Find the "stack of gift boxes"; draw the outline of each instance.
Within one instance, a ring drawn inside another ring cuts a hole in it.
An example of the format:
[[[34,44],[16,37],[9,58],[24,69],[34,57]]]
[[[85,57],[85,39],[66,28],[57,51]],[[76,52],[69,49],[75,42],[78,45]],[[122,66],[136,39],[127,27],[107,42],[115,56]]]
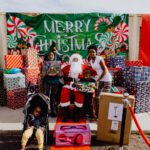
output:
[[[150,88],[150,81],[138,81],[136,82],[129,82],[128,87],[127,85],[127,90],[131,95],[135,95],[135,113],[142,113],[149,112],[150,110],[150,92],[149,94]]]
[[[37,84],[38,80],[39,70],[38,66],[37,51],[34,49],[27,49],[24,54],[25,55],[6,55],[5,58],[5,69],[19,68],[23,71],[22,72],[14,74],[4,74],[4,88],[6,89],[7,93],[7,104],[9,108],[16,109],[24,106],[27,100],[27,92],[26,88],[29,82],[33,85],[33,84]]]
[[[26,51],[26,52],[24,56],[24,64],[25,68],[23,68],[23,72],[25,73],[26,79],[26,85],[28,85],[30,81],[31,84],[36,84],[38,83],[39,75],[40,72],[39,71],[38,63],[37,52],[35,49],[29,49],[27,50]]]
[[[126,91],[131,94],[134,95],[135,95],[135,113],[140,113],[149,112],[150,110],[150,91],[150,67],[138,66],[134,66],[130,67],[125,67],[122,71],[122,86],[126,87]]]
[[[112,73],[114,80],[114,85],[116,86],[120,86],[125,88],[125,92],[127,92],[133,95],[135,95],[135,113],[139,113],[150,112],[150,72],[150,67],[145,67],[144,68],[143,63],[141,60],[133,61],[124,60],[123,56],[115,56],[111,57],[108,57],[107,62],[107,66],[111,68],[111,70],[113,70],[112,67],[113,68],[119,68],[123,69],[120,71],[116,71],[114,70],[114,72],[112,71]]]
[[[125,60],[124,56],[111,56],[107,58],[107,65],[108,67],[117,68],[124,68],[125,66]]]
[[[6,89],[4,89],[4,82],[3,75],[3,71],[4,70],[0,69],[0,106],[5,106],[6,104]]]
[[[110,74],[111,73],[113,78],[113,82],[115,86],[121,86],[121,81],[122,73],[121,68],[122,70],[125,66],[125,58],[122,56],[111,56],[107,58],[107,64],[108,68],[111,68]],[[114,72],[112,68],[120,68],[120,70],[118,70],[114,69]]]
[[[5,74],[4,72],[4,86],[7,92],[7,105],[9,108],[16,109],[24,106],[26,102],[26,92],[25,79],[25,75],[23,73],[11,74]],[[18,68],[22,69],[23,67],[23,60],[21,55],[6,55],[5,58],[5,68],[8,69],[14,68]]]

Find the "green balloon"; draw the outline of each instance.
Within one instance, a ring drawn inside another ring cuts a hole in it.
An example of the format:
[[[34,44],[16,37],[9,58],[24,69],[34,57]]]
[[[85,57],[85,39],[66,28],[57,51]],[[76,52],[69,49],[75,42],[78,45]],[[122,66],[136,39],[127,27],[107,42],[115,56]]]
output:
[[[6,69],[4,72],[7,74],[11,74],[11,69]]]

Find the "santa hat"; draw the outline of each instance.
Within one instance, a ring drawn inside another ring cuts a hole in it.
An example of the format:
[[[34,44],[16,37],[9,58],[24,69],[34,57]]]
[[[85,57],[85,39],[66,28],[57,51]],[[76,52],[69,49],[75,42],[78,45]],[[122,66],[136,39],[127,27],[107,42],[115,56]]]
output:
[[[79,62],[83,63],[82,56],[80,54],[76,53],[74,54],[72,54],[69,60],[70,63],[72,63],[74,58],[78,58],[78,62]]]
[[[84,69],[83,73],[85,73],[86,71],[90,71],[91,75],[92,77],[93,75],[93,77],[97,75],[97,73],[92,67],[88,66],[84,67]]]

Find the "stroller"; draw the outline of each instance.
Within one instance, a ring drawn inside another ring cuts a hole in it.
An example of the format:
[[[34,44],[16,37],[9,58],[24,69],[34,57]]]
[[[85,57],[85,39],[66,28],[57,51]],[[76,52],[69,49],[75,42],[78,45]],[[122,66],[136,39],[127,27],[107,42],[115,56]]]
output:
[[[33,107],[37,106],[37,105],[41,107],[42,112],[41,113],[42,118],[44,118],[45,131],[44,132],[44,148],[45,150],[47,149],[48,135],[49,135],[48,133],[49,129],[48,120],[48,113],[50,108],[49,103],[49,98],[43,94],[42,93],[38,93],[37,88],[35,85],[29,85],[27,89],[28,89],[27,92],[27,99],[28,99],[23,110],[24,116],[23,128],[23,132],[27,129],[28,125],[29,117],[29,113],[30,115],[33,109]],[[26,149],[32,149],[28,147],[30,146],[28,145],[31,145],[31,140],[32,142],[34,141],[35,143],[35,132],[33,132],[33,135],[29,139],[26,146]]]

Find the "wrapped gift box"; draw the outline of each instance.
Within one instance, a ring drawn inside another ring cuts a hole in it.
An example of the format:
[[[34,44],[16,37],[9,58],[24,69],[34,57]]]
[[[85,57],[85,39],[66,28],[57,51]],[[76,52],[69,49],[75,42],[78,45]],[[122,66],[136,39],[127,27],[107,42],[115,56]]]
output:
[[[22,88],[24,89],[18,89],[7,91],[7,104],[9,108],[15,109],[23,107],[26,103],[27,99],[27,94],[26,89]]]
[[[143,67],[142,67],[134,66],[136,67],[132,67],[129,69],[130,73],[130,80],[133,81],[133,80],[136,81],[142,81],[143,79],[142,80],[143,74]]]
[[[127,89],[126,89],[128,93],[132,94],[130,95],[135,95],[135,113],[139,113],[150,112],[150,81],[131,81],[127,83]]]
[[[38,76],[40,72],[38,67],[35,67],[31,68],[23,68],[23,72],[25,75],[26,76]]]
[[[32,74],[31,76],[29,75],[27,76],[26,77],[26,85],[28,85],[30,81],[31,84],[37,84],[39,80],[38,76],[36,75],[33,76]]]
[[[39,74],[40,72],[38,67],[33,67],[31,68],[24,68],[23,71],[26,77],[26,84],[27,86],[30,81],[32,84],[37,84],[37,83],[39,79]]]
[[[78,145],[78,146],[81,145],[90,145],[91,143],[91,133],[89,125],[85,124],[74,124],[70,125],[66,124],[60,124],[62,125],[58,124],[60,125],[56,125],[56,145],[59,146],[70,146],[75,145],[73,146]]]
[[[38,62],[37,51],[36,49],[27,49],[25,54],[24,57],[24,61],[25,67],[30,67],[28,68],[37,67],[38,66]]]
[[[125,67],[122,71],[122,84],[120,84],[124,87],[128,86],[127,85],[127,82],[134,81],[142,81],[143,79],[143,67],[140,67],[137,66],[133,67]]]
[[[131,61],[127,60],[126,60],[125,65],[128,66],[143,66],[143,61],[141,60],[132,61],[131,59]]]
[[[143,69],[143,81],[145,81],[150,80],[150,67],[148,67],[144,66]]]
[[[126,82],[135,81],[145,81],[150,80],[150,67],[141,66],[143,67],[141,67],[135,66],[133,67],[125,67],[122,71],[122,86],[126,86]]]
[[[21,55],[5,55],[5,67],[6,69],[17,68],[23,68],[23,59]]]
[[[80,89],[79,87],[78,89],[79,91],[89,93],[94,93],[95,91],[96,86],[95,83],[89,82],[79,82]]]
[[[22,74],[22,73],[19,73],[15,74],[4,74],[4,87],[8,90],[18,89],[21,88],[25,88],[25,75]]]
[[[55,75],[60,71],[61,67],[61,61],[44,61],[43,64],[43,72],[47,72],[51,75]]]
[[[122,56],[111,56],[107,58],[107,66],[109,67],[113,67],[113,68],[117,67],[118,68],[124,68],[125,66],[125,58]]]

